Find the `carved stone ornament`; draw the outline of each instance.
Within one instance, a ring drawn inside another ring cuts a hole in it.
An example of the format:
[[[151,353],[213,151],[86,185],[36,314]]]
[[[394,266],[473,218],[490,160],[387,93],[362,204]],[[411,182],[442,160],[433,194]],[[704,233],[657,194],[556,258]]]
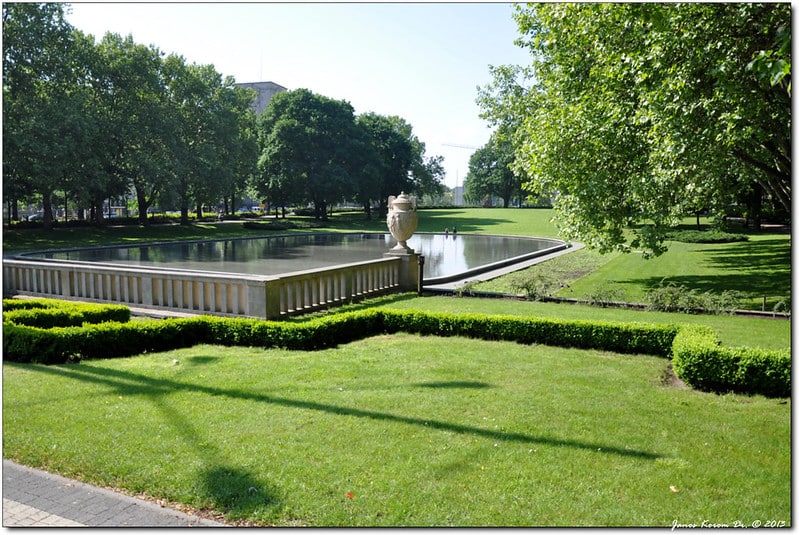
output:
[[[410,197],[403,192],[398,196],[388,196],[388,203],[387,226],[392,236],[396,239],[398,243],[391,251],[404,251],[413,254],[413,250],[408,247],[406,242],[414,233],[418,225],[418,217],[416,199],[415,197]]]

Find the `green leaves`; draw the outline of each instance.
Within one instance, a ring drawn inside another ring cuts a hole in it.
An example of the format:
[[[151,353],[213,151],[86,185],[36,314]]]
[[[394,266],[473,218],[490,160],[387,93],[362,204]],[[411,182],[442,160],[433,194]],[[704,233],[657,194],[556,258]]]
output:
[[[175,54],[165,58],[157,48],[134,43],[133,38],[108,33],[98,42],[71,27],[64,19],[64,7],[59,4],[11,4],[3,4],[4,156],[6,185],[12,202],[36,195],[45,212],[45,227],[50,223],[52,202],[56,189],[83,207],[91,207],[96,223],[102,223],[102,202],[113,196],[126,194],[131,188],[135,190],[141,220],[146,223],[146,212],[159,196],[175,195],[187,206],[190,199],[216,203],[237,177],[251,173],[255,163],[252,113],[249,109],[252,96],[235,87],[232,78],[225,80],[210,66],[186,65],[185,59]]]
[[[501,197],[505,208],[509,206],[511,199],[521,197],[521,177],[513,170],[514,152],[510,140],[502,137],[502,129],[494,134],[486,145],[474,152],[469,161],[469,173],[464,182],[466,196],[473,201],[479,201],[486,197],[495,195]]]
[[[681,215],[705,209],[717,214],[756,184],[768,193],[775,205],[790,211],[790,31],[790,8],[777,4],[603,4],[547,3],[520,8],[516,17],[522,37],[517,42],[531,51],[530,66],[492,68],[493,84],[479,91],[483,116],[494,124],[511,124],[517,167],[529,177],[526,188],[555,196],[559,225],[567,238],[583,241],[604,251],[640,248],[653,256],[663,251],[665,230]]]

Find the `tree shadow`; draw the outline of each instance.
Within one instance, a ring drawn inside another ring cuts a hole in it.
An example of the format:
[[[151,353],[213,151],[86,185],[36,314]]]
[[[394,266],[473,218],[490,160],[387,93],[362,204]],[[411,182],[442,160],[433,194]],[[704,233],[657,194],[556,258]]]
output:
[[[696,252],[697,260],[687,257],[685,262],[692,262],[700,259],[722,272],[716,274],[668,276],[667,281],[703,292],[719,293],[727,290],[737,291],[749,295],[761,295],[776,296],[789,295],[791,290],[791,256],[790,247],[785,240],[776,239],[752,242],[738,242],[704,249]],[[664,278],[657,276],[648,278],[630,279],[624,281],[650,288],[656,288]]]
[[[485,231],[486,227],[502,224],[513,223],[513,221],[508,219],[487,217],[462,217],[465,211],[452,209],[424,209],[424,217],[420,217],[418,232],[443,232],[445,228],[451,228],[456,224],[458,232],[480,232]]]
[[[197,365],[208,364],[214,362],[220,359],[220,357],[214,356],[192,356],[187,359],[187,363]]]
[[[739,242],[723,247],[715,247],[704,251],[710,263],[720,268],[733,270],[748,269],[754,269],[770,271],[785,271],[790,272],[791,258],[791,247],[786,240],[773,239],[769,240]]]
[[[340,406],[299,399],[294,399],[234,389],[225,389],[167,379],[154,379],[148,376],[126,371],[96,368],[77,365],[66,365],[52,366],[6,363],[11,366],[21,367],[30,370],[32,365],[41,372],[104,385],[117,389],[118,394],[148,396],[160,403],[160,397],[171,392],[184,390],[192,392],[269,404],[291,408],[324,412],[330,414],[412,425],[427,429],[434,429],[496,440],[571,448],[591,451],[607,455],[614,455],[652,460],[659,458],[659,454],[647,451],[616,447],[611,445],[496,430],[425,418],[418,418],[352,407]]]
[[[473,389],[490,388],[489,384],[484,382],[470,381],[448,381],[446,382],[432,382],[420,383],[414,386],[417,386],[426,388],[447,389],[454,389],[469,388]]]
[[[237,518],[249,515],[254,511],[265,506],[274,506],[280,502],[276,490],[246,471],[235,467],[222,465],[213,465],[204,470],[201,476],[200,487],[203,497],[209,501],[214,509],[225,512],[233,518]]]

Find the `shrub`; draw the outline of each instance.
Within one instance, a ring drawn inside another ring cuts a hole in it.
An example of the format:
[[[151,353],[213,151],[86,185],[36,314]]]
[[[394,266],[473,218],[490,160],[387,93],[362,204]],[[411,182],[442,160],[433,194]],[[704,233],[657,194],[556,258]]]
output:
[[[63,308],[75,304],[74,302],[63,300],[44,298],[34,298],[30,299],[3,299],[2,302],[4,312],[15,310],[44,309],[47,308]]]
[[[623,292],[620,287],[607,286],[598,289],[590,293],[585,297],[589,305],[594,306],[606,307],[622,300],[623,296]]]
[[[450,336],[461,336],[492,340],[514,341],[526,344],[536,343],[557,346],[590,349],[603,349],[625,353],[641,353],[668,356],[678,327],[673,325],[662,325],[534,318],[497,315],[430,313],[419,311],[404,311],[382,310],[384,317],[384,328],[391,332],[401,331],[427,335]]]
[[[790,314],[792,309],[791,306],[791,298],[787,297],[779,300],[773,307],[773,312],[778,313],[786,313]]]
[[[35,306],[40,304],[35,302],[33,307],[23,308],[16,308],[12,305],[11,310],[5,309],[3,316],[4,322],[9,321],[19,325],[24,325],[45,328],[75,326],[79,326],[85,323],[98,323],[111,321],[116,322],[127,322],[130,318],[130,308],[120,305],[100,305],[68,302],[64,305],[46,306]]]
[[[706,312],[716,314],[730,313],[741,305],[742,293],[735,291],[727,290],[719,294],[708,292],[701,293],[694,289],[671,282],[666,283],[664,278],[658,286],[646,292],[645,299],[648,303],[647,310],[654,311],[689,313]]]
[[[747,241],[749,236],[742,234],[731,233],[715,230],[703,231],[695,230],[684,230],[667,233],[667,238],[673,241],[692,243],[725,243]]]
[[[694,388],[715,392],[733,392],[781,397],[790,395],[791,375],[790,351],[722,347],[714,332],[707,327],[569,320],[497,315],[434,313],[415,310],[371,309],[318,317],[302,323],[277,322],[248,318],[232,318],[209,316],[177,319],[112,322],[48,328],[17,323],[14,314],[4,316],[3,350],[6,360],[49,364],[67,362],[84,358],[112,358],[193,346],[202,343],[284,348],[309,351],[331,347],[381,333],[404,332],[440,336],[457,336],[609,351],[658,355],[673,358],[673,368],[678,377]],[[51,312],[50,303],[44,303],[32,312]]]
[[[716,336],[710,329],[692,326],[683,328],[675,338],[673,346],[673,368],[677,376],[687,384],[697,389],[719,393],[732,392],[747,394],[759,394],[775,397],[790,397],[791,385],[791,359],[789,350],[768,350],[756,348],[741,347],[733,348],[721,346]]]
[[[14,362],[24,362],[48,364],[64,363],[72,360],[73,353],[72,346],[67,344],[68,340],[64,340],[64,337],[60,336],[56,329],[44,329],[5,322],[3,326],[3,359]]]
[[[536,270],[521,274],[510,280],[510,287],[512,291],[524,293],[527,298],[531,300],[538,300],[549,295],[560,287],[558,281],[553,277],[547,273]]]

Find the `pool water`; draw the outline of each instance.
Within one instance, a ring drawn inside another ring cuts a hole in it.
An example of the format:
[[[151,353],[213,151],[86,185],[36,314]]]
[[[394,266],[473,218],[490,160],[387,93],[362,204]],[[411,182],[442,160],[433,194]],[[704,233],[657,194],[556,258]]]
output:
[[[117,246],[31,253],[27,257],[101,264],[133,265],[202,271],[270,275],[295,272],[380,258],[397,243],[389,233],[358,233],[354,234],[304,234],[207,241],[178,242],[130,246]],[[517,259],[521,260],[545,250],[562,247],[564,242],[551,239],[463,234],[415,234],[406,244],[425,257],[424,276],[426,280],[449,278],[501,262]]]

